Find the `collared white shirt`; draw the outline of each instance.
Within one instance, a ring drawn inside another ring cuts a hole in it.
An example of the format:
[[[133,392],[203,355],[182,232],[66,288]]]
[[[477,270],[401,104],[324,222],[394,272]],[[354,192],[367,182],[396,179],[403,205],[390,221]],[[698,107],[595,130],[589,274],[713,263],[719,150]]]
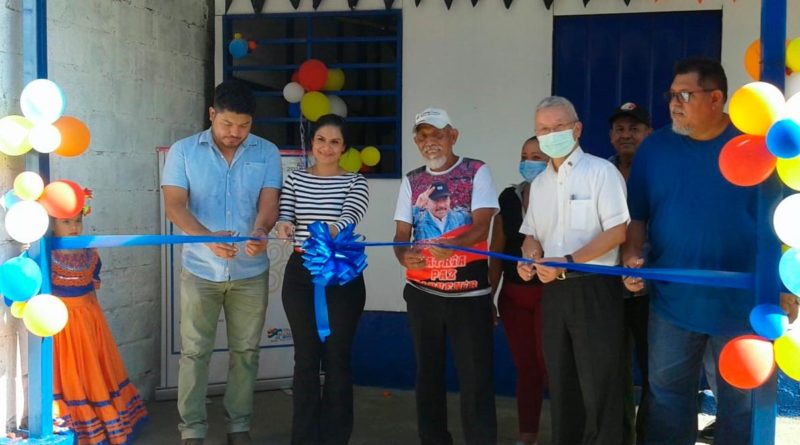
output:
[[[578,146],[565,160],[556,172],[551,161],[543,172],[534,179],[531,185],[528,209],[520,229],[521,234],[530,235],[541,243],[545,257],[559,257],[573,253],[587,244],[603,231],[630,221],[626,198],[626,187],[622,174],[608,161],[586,153]],[[588,262],[592,264],[614,266],[618,264],[619,246]]]

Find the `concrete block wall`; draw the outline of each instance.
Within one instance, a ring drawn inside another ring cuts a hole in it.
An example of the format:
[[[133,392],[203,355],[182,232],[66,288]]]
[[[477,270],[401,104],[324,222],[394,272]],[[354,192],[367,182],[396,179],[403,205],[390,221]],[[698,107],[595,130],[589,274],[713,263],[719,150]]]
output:
[[[93,135],[90,150],[78,158],[51,157],[51,178],[73,180],[93,190],[92,213],[85,219],[84,232],[88,234],[156,234],[160,231],[157,146],[169,145],[176,140],[201,130],[207,126],[207,109],[213,84],[212,57],[213,0],[81,0],[48,0],[47,13],[49,78],[61,86],[67,98],[67,113],[84,121]],[[151,398],[159,380],[160,364],[160,251],[157,247],[101,249],[103,283],[98,295],[132,381],[145,398]],[[22,86],[21,0],[6,0],[0,7],[0,116],[19,113],[18,99]],[[0,330],[0,415],[14,402],[15,392],[7,390],[7,380],[13,377],[13,322],[3,314]],[[23,159],[9,159],[0,154],[0,190],[7,191],[24,165]],[[4,238],[0,243],[0,255],[4,260],[19,250],[15,242]]]
[[[18,352],[20,348],[18,337],[21,323],[11,316],[4,304],[0,304],[0,432],[4,438],[7,427],[14,428],[22,414],[24,396],[21,386],[21,365]],[[21,88],[22,73],[21,68],[22,43],[21,30],[21,6],[19,1],[7,1],[0,4],[0,117],[12,114],[19,114],[19,104],[18,99]],[[14,178],[24,168],[24,158],[10,158],[0,154],[0,193],[4,193],[12,187]],[[8,237],[3,229],[0,233],[0,263],[19,253],[19,245]],[[4,218],[0,218],[0,227],[2,227]]]

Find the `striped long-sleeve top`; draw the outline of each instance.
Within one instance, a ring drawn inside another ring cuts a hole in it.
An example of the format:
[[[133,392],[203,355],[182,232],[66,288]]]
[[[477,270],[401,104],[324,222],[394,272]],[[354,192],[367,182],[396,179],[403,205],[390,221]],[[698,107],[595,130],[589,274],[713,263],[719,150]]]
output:
[[[317,220],[336,226],[339,231],[349,224],[358,224],[366,213],[369,201],[369,190],[367,180],[360,174],[348,173],[335,176],[316,176],[305,170],[295,170],[287,176],[281,193],[279,221],[286,221],[295,225],[295,245],[299,246],[309,237],[308,226]]]

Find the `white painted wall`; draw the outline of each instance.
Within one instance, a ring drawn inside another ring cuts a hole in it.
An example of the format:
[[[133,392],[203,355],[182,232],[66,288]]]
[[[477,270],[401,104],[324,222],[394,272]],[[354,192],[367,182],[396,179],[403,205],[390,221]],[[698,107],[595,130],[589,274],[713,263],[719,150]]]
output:
[[[554,15],[576,15],[715,10],[723,10],[722,62],[728,74],[731,92],[748,81],[742,62],[745,48],[760,34],[760,0],[706,0],[632,1],[629,7],[620,0],[593,0],[585,8],[582,0],[556,0],[552,9],[548,11],[540,0],[516,0],[508,11],[500,0],[481,0],[475,8],[469,0],[455,0],[449,11],[442,0],[423,0],[418,8],[412,0],[396,0],[394,7],[403,10],[403,123],[403,170],[407,171],[419,165],[420,158],[411,138],[410,127],[414,114],[427,106],[439,106],[447,109],[461,133],[456,149],[459,154],[483,159],[490,164],[498,190],[518,180],[517,165],[519,147],[532,132],[533,110],[538,100],[550,93],[552,61],[552,27]],[[367,310],[405,311],[401,294],[403,274],[390,249],[379,248],[369,250],[369,267],[366,273],[368,292]],[[370,210],[358,230],[372,240],[391,240],[394,229],[392,218],[399,180],[370,180],[371,195]],[[790,0],[787,20],[789,37],[800,36],[800,2]],[[289,2],[267,1],[262,13],[295,11]],[[346,0],[325,0],[318,11],[344,11],[349,9]],[[216,63],[217,79],[221,78],[221,20],[218,16]],[[357,10],[384,9],[383,0],[361,0]],[[231,8],[240,13],[252,13],[249,0],[235,0]],[[224,0],[216,0],[215,15],[224,15]],[[310,1],[303,1],[297,12],[313,11]]]
[[[52,179],[68,178],[94,190],[93,213],[85,219],[84,232],[91,234],[159,234],[159,193],[155,147],[167,144],[203,129],[206,125],[207,93],[212,83],[211,72],[212,0],[182,0],[161,1],[145,0],[110,1],[106,0],[49,0],[48,5],[48,50],[49,78],[61,86],[67,98],[67,114],[76,116],[88,125],[92,134],[90,150],[81,157],[69,159],[51,155]],[[103,263],[103,285],[98,295],[132,381],[145,398],[150,398],[159,379],[160,251],[156,248],[104,249],[100,252]],[[9,0],[0,7],[0,116],[19,113],[18,98],[22,85],[20,0]],[[4,311],[0,329],[0,414],[11,409],[15,395],[8,383],[13,374],[13,327]],[[14,177],[23,167],[23,159],[8,159],[0,154],[0,189],[4,192],[10,188]],[[0,241],[0,255],[4,259],[19,249],[15,242],[4,239]]]

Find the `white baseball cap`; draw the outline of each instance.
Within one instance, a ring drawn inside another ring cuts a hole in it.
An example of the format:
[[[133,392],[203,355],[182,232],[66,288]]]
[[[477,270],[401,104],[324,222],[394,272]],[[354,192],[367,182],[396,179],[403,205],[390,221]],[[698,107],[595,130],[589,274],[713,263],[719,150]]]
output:
[[[452,126],[452,123],[447,112],[445,110],[436,108],[428,108],[415,115],[413,131],[416,131],[419,125],[424,124],[428,124],[440,129],[442,129],[449,125]]]

